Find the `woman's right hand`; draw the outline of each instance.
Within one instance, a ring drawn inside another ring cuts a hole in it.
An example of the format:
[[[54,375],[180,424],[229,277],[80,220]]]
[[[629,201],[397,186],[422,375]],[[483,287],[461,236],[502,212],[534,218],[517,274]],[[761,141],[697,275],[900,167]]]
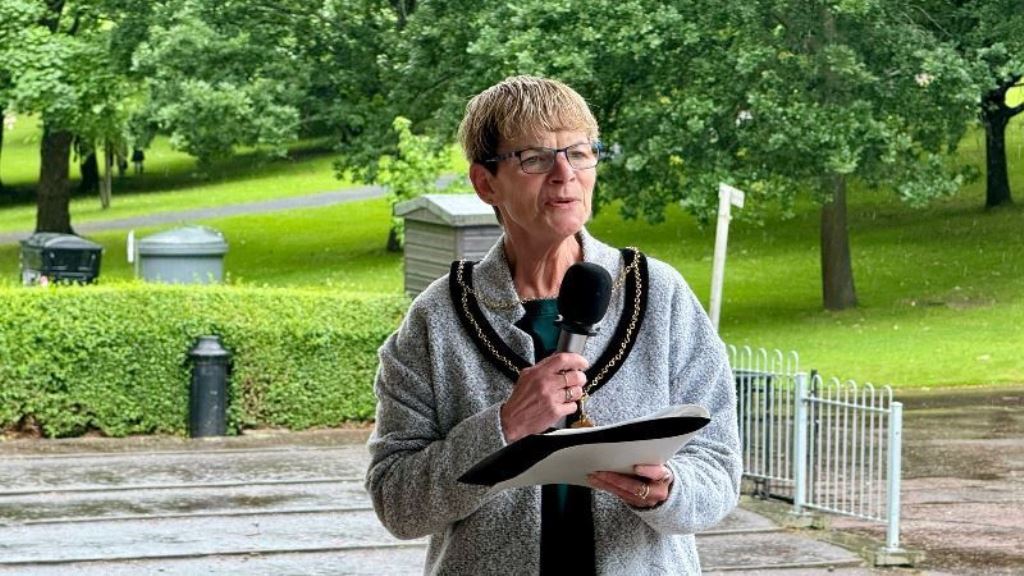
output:
[[[543,432],[563,418],[576,412],[576,403],[582,396],[586,378],[584,371],[589,365],[586,359],[579,354],[569,353],[557,353],[546,358],[537,364],[521,371],[511,395],[501,408],[500,413],[502,429],[507,442],[511,443],[527,435]]]

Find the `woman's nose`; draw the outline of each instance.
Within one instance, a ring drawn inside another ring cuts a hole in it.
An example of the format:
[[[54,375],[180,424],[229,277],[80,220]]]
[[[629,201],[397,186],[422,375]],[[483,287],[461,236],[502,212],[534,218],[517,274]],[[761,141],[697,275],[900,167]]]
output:
[[[554,163],[549,174],[550,178],[555,181],[572,181],[575,177],[575,170],[568,161],[567,150],[560,150],[555,154]]]

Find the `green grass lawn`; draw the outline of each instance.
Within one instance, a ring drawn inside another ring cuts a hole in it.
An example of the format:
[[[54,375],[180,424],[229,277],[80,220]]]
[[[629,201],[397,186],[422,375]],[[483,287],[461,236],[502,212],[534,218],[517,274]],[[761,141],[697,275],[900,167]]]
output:
[[[351,187],[352,182],[337,180],[333,167],[336,155],[327,151],[324,142],[301,142],[296,144],[286,158],[268,158],[254,150],[246,149],[230,159],[216,162],[206,174],[198,174],[195,160],[185,154],[171,149],[165,137],[158,137],[146,152],[145,174],[137,176],[130,169],[125,177],[114,176],[111,208],[103,211],[97,195],[76,196],[70,201],[73,224],[178,210],[218,206],[305,195]],[[5,132],[1,174],[5,186],[17,189],[33,187],[38,177],[40,131],[34,117],[19,118],[14,130]],[[35,223],[35,205],[30,200],[0,208],[0,232],[31,230]],[[71,177],[76,183],[79,176],[77,161],[72,161]]]
[[[861,306],[835,314],[821,308],[817,207],[805,203],[798,206],[797,217],[786,221],[769,213],[762,224],[734,220],[731,231],[721,328],[724,341],[799,351],[803,368],[816,368],[824,375],[905,387],[1023,383],[1024,375],[1024,242],[1024,209],[1019,206],[983,211],[984,180],[969,185],[958,194],[918,210],[902,205],[889,192],[851,189],[849,207],[854,270]],[[400,292],[402,283],[400,256],[383,252],[389,219],[385,201],[379,199],[323,208],[208,220],[204,224],[223,230],[232,245],[225,264],[231,282],[260,285],[300,285],[330,290]],[[670,208],[666,222],[655,226],[620,219],[614,206],[607,208],[589,226],[595,235],[614,245],[636,245],[649,254],[673,264],[683,273],[703,302],[707,301],[715,229],[700,227],[678,208]],[[125,232],[108,232],[89,236],[105,245],[103,280],[131,277],[124,255]],[[1019,116],[1007,131],[1011,181],[1018,203],[1024,201],[1024,120]],[[0,244],[0,277],[11,283],[17,278],[17,246]],[[975,131],[964,141],[962,159],[982,165],[983,142]],[[205,194],[181,185],[166,198],[186,208]],[[296,178],[307,172],[302,167],[325,159],[314,156],[294,160]],[[254,176],[250,185],[257,189],[270,175]],[[14,209],[0,209],[0,223]],[[139,203],[158,193],[137,194]],[[286,177],[280,186],[294,192]],[[137,230],[141,236],[156,230]]]

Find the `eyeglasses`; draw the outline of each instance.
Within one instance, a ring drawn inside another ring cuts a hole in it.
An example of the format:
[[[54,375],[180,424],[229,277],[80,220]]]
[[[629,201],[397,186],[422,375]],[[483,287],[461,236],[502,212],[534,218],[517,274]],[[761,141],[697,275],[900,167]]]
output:
[[[496,163],[514,157],[518,158],[521,168],[525,173],[534,174],[546,174],[553,168],[558,153],[564,153],[569,165],[576,170],[583,170],[595,167],[598,163],[602,154],[602,145],[597,141],[580,143],[557,149],[542,147],[532,147],[499,155],[484,161]]]

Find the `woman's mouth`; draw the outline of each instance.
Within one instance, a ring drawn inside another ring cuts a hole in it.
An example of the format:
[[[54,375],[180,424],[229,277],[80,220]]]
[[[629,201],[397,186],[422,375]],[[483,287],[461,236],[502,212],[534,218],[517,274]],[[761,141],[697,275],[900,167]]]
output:
[[[574,198],[556,198],[548,201],[548,205],[557,208],[568,208],[573,206],[579,201]]]

